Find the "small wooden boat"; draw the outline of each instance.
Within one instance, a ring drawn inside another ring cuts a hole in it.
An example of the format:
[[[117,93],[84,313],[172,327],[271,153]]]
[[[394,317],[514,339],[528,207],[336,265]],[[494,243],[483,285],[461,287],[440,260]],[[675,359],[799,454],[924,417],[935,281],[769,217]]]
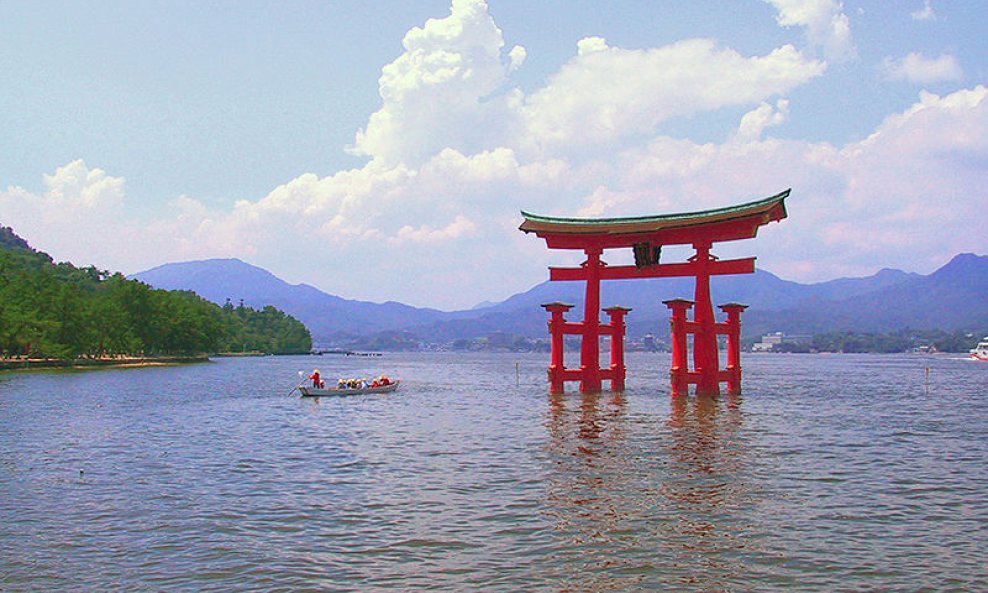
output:
[[[399,387],[400,381],[394,380],[388,384],[375,387],[368,386],[361,388],[318,388],[299,386],[298,389],[303,397],[342,396],[348,396],[368,394],[377,394],[394,392]]]

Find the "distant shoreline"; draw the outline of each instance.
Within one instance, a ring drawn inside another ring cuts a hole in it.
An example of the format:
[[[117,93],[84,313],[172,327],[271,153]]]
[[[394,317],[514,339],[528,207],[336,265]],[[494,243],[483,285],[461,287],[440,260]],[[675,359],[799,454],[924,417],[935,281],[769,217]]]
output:
[[[184,356],[121,357],[91,358],[59,359],[26,359],[0,358],[0,371],[14,370],[71,369],[118,368],[132,368],[209,362],[209,355],[204,355]]]

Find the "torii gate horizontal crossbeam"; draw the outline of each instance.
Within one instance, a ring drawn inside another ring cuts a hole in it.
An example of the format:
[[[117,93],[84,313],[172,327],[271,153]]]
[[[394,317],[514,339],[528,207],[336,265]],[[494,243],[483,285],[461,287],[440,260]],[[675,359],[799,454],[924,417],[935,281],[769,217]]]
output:
[[[711,275],[728,275],[754,273],[755,269],[755,257],[741,259],[725,260],[713,260],[705,262],[705,271],[700,268],[697,262],[666,264],[659,264],[642,268],[634,266],[603,266],[599,268],[599,279],[604,280],[669,277],[696,276],[702,272]],[[550,281],[585,281],[588,277],[588,271],[586,267],[550,267]]]

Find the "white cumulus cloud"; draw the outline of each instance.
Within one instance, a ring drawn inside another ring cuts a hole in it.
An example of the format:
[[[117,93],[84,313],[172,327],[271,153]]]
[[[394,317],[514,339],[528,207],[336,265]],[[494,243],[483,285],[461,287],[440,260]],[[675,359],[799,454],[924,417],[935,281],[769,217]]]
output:
[[[735,138],[739,141],[745,142],[759,139],[766,128],[784,123],[789,117],[789,100],[779,99],[774,106],[764,101],[755,109],[745,114],[741,120]]]
[[[658,124],[671,118],[728,106],[751,104],[790,90],[822,74],[826,68],[823,63],[806,58],[790,45],[780,47],[763,56],[745,57],[733,49],[720,47],[710,39],[692,39],[655,49],[635,50],[608,47],[601,38],[582,40],[578,53],[551,78],[546,86],[527,97],[524,112],[530,142],[542,152],[567,154],[593,152],[620,140],[652,135]]]
[[[786,278],[809,281],[874,273],[877,267],[894,267],[914,271],[931,271],[957,253],[972,250],[971,238],[984,234],[979,229],[988,228],[988,214],[977,197],[983,193],[983,180],[988,167],[988,90],[983,85],[942,96],[923,92],[916,104],[888,118],[864,140],[837,147],[827,143],[767,138],[703,145],[686,140],[660,138],[621,157],[625,165],[611,189],[611,202],[627,215],[651,211],[681,211],[723,206],[793,187],[787,221],[766,228],[754,243],[726,244],[719,249],[759,254],[759,264]],[[651,210],[643,198],[623,203],[620,196],[650,196]]]
[[[96,168],[91,169],[80,159],[58,168],[54,174],[44,176],[44,182],[47,187],[46,197],[63,208],[75,211],[103,208],[112,208],[121,202],[124,192],[124,178],[108,176],[102,169]]]
[[[777,22],[784,27],[796,26],[805,27],[807,40],[814,46],[822,49],[825,57],[830,61],[841,62],[853,58],[856,54],[851,32],[850,21],[844,13],[842,3],[836,0],[764,0],[775,7],[778,12]]]
[[[83,255],[82,262],[101,262],[100,257],[108,255],[105,247],[114,238],[104,233],[103,228],[116,220],[125,196],[125,180],[121,177],[111,176],[101,169],[90,167],[80,158],[58,168],[53,174],[43,176],[45,190],[38,195],[19,187],[9,187],[0,193],[0,212],[6,225],[11,226],[22,236],[37,238],[32,246],[49,252],[56,260],[66,260]]]
[[[414,167],[446,147],[470,153],[483,149],[493,131],[488,121],[504,122],[513,93],[491,96],[507,84],[509,71],[519,67],[525,58],[524,48],[516,47],[502,60],[503,36],[490,15],[484,0],[454,0],[448,18],[428,20],[424,26],[414,28],[405,35],[403,42],[405,53],[383,68],[379,83],[383,106],[371,116],[367,126],[357,133],[352,152],[373,157],[386,164],[405,163]]]
[[[417,228],[407,225],[400,228],[395,236],[388,240],[393,244],[399,244],[407,242],[419,243],[438,244],[474,234],[477,228],[474,222],[459,214],[454,220],[444,227],[436,228],[426,224]]]

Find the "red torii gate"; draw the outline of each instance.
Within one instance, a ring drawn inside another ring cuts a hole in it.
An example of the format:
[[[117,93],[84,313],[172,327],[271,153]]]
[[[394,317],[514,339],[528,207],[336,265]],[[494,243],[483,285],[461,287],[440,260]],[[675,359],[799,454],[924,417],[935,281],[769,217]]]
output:
[[[639,217],[588,219],[548,217],[522,212],[524,220],[519,229],[545,239],[548,249],[582,249],[588,258],[578,267],[550,267],[550,281],[586,281],[583,322],[566,322],[562,316],[573,306],[562,303],[547,303],[542,306],[550,312],[551,360],[549,370],[550,390],[554,393],[563,392],[565,381],[579,381],[582,392],[600,392],[602,380],[610,380],[612,390],[624,389],[625,370],[623,357],[624,315],[629,310],[618,306],[605,309],[612,320],[607,324],[600,324],[600,280],[695,276],[695,301],[676,299],[664,303],[672,310],[671,329],[673,346],[671,375],[673,396],[686,395],[689,384],[696,384],[696,394],[715,395],[720,393],[719,381],[726,381],[730,393],[740,393],[740,314],[746,306],[734,303],[719,306],[729,316],[725,323],[716,323],[710,296],[710,275],[754,273],[755,257],[722,261],[709,253],[714,242],[754,238],[762,225],[787,217],[784,200],[791,193],[789,189],[769,198],[725,208],[688,213]],[[579,369],[566,369],[563,364],[563,334],[581,335],[581,365]],[[658,263],[661,245],[690,244],[696,252],[686,263]],[[604,249],[633,248],[636,262],[635,266],[609,266],[600,259]],[[611,335],[611,367],[600,369],[600,334]],[[719,369],[717,334],[728,335],[728,363],[725,372]],[[686,334],[693,334],[693,371],[688,370]],[[687,320],[687,310],[694,307],[694,321]]]

